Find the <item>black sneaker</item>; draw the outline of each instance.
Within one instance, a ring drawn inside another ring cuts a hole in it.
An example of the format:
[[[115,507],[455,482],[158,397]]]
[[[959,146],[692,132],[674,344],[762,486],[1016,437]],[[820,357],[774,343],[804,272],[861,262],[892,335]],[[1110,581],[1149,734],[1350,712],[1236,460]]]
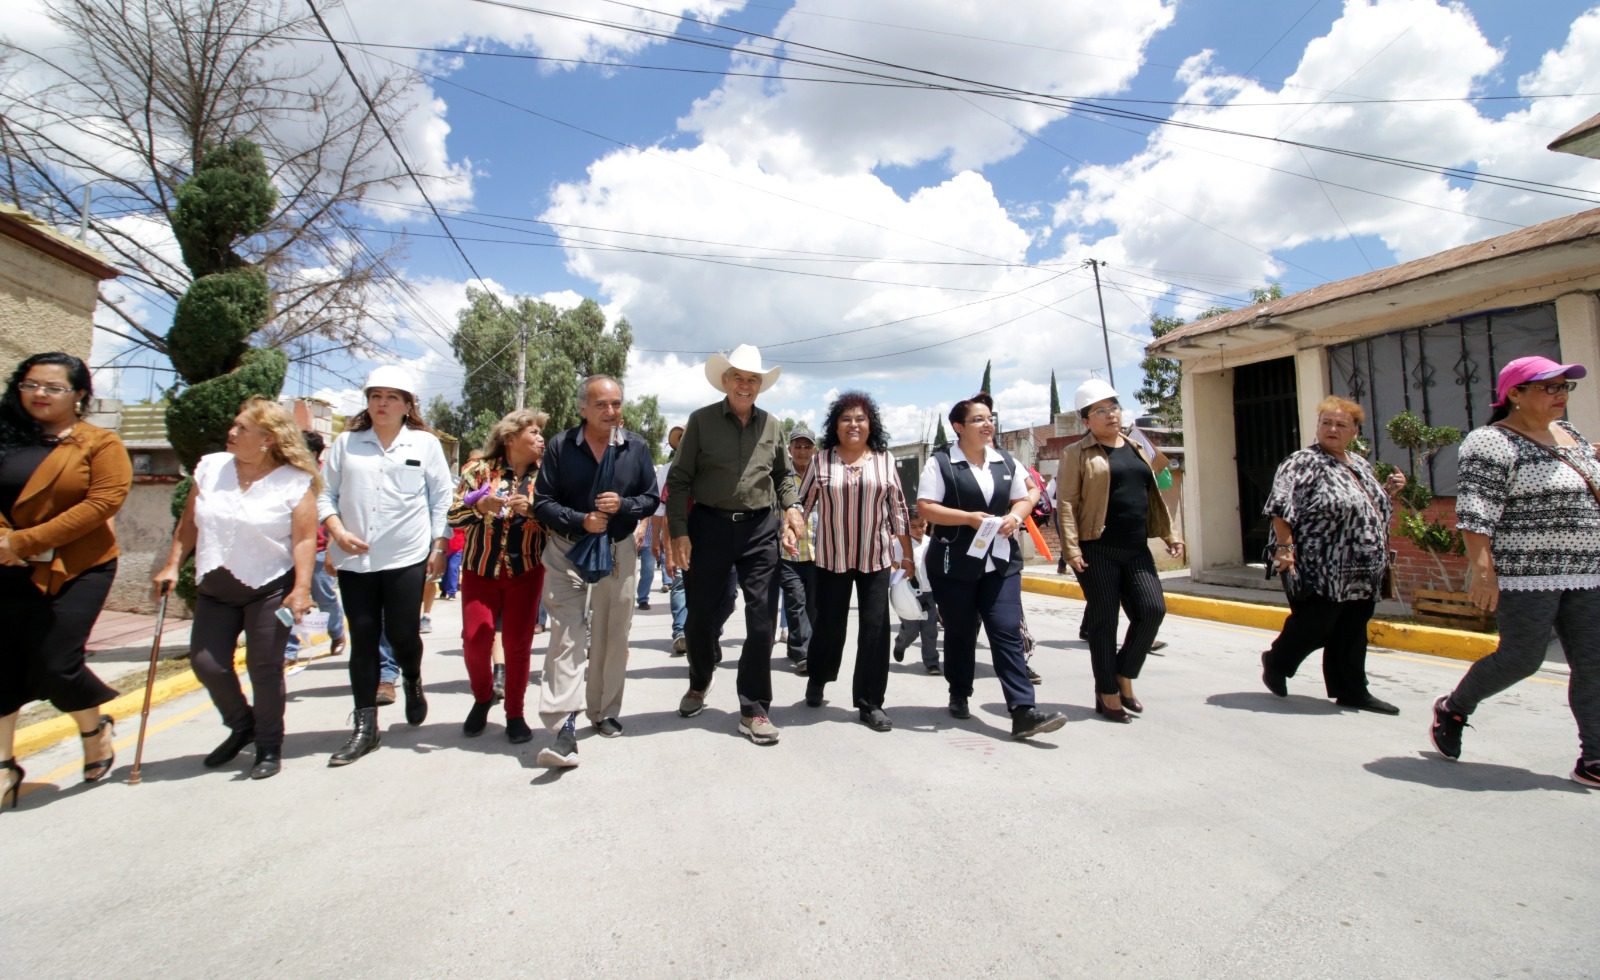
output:
[[[1026,739],[1041,734],[1052,732],[1060,728],[1065,724],[1066,718],[1062,712],[1045,712],[1034,706],[1026,706],[1015,709],[1012,714],[1012,734],[1015,739]]]
[[[1585,760],[1580,756],[1570,777],[1574,781],[1585,785],[1600,788],[1600,760]]]
[[[524,718],[518,717],[506,719],[505,729],[508,740],[514,744],[521,744],[531,741],[534,734]]]
[[[1448,708],[1448,695],[1440,697],[1434,702],[1430,730],[1430,737],[1435,748],[1445,757],[1451,760],[1459,760],[1463,728],[1470,727],[1465,716]]]
[[[1286,683],[1287,677],[1269,664],[1270,651],[1264,651],[1261,656],[1262,672],[1262,681],[1269,691],[1277,697],[1284,698],[1288,696],[1288,691]]]
[[[939,676],[943,673],[941,666],[936,663],[926,665],[926,670],[929,675]]]
[[[463,734],[469,737],[475,737],[481,735],[485,729],[492,704],[492,702],[475,702],[462,726]]]
[[[950,697],[948,709],[951,715],[956,718],[961,720],[965,720],[971,717],[969,708],[968,699],[964,697],[952,696]]]
[[[563,728],[557,735],[552,746],[540,750],[537,759],[538,764],[552,768],[568,768],[575,767],[579,764],[575,733],[571,729]]]

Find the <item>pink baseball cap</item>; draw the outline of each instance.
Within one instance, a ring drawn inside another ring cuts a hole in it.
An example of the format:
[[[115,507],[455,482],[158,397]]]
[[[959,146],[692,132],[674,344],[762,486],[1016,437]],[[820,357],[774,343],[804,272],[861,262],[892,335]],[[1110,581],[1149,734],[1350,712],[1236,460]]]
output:
[[[1505,365],[1498,375],[1496,400],[1492,403],[1492,407],[1502,407],[1506,402],[1511,388],[1532,382],[1541,381],[1564,375],[1574,380],[1587,376],[1586,368],[1577,364],[1561,364],[1543,356],[1534,355],[1515,359]]]

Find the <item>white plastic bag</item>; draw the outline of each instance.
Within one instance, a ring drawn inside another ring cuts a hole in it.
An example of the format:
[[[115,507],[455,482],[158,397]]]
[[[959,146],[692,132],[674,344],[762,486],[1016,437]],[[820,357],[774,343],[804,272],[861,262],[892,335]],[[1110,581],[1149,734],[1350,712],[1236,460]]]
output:
[[[908,577],[902,572],[896,572],[891,582],[890,595],[890,606],[900,620],[919,621],[925,619],[925,614],[917,595]]]

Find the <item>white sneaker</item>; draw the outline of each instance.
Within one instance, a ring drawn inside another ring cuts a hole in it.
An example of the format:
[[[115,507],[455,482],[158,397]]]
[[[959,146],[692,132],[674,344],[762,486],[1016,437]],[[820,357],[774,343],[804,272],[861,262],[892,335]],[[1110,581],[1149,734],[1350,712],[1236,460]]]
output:
[[[432,632],[431,616],[422,616],[420,622],[419,633],[423,634],[427,634]]]

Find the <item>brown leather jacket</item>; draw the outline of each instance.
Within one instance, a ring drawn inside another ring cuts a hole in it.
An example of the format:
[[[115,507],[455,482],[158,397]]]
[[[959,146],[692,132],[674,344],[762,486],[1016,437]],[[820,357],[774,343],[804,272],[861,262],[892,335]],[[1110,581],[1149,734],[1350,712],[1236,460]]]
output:
[[[12,508],[13,524],[0,515],[0,533],[9,532],[10,547],[21,557],[31,561],[33,583],[43,592],[54,594],[79,573],[116,557],[119,553],[111,521],[125,501],[132,481],[131,461],[118,435],[111,431],[80,421],[33,473]]]
[[[1099,539],[1104,530],[1111,480],[1106,451],[1092,435],[1086,435],[1063,451],[1058,468],[1057,496],[1063,556],[1068,560],[1082,557],[1080,542]],[[1171,517],[1159,492],[1152,481],[1148,495],[1147,526],[1150,536],[1160,538],[1170,546],[1177,540],[1173,535]],[[1154,460],[1147,459],[1138,441],[1129,439],[1128,443],[1155,473],[1168,467],[1168,459],[1158,451]]]

